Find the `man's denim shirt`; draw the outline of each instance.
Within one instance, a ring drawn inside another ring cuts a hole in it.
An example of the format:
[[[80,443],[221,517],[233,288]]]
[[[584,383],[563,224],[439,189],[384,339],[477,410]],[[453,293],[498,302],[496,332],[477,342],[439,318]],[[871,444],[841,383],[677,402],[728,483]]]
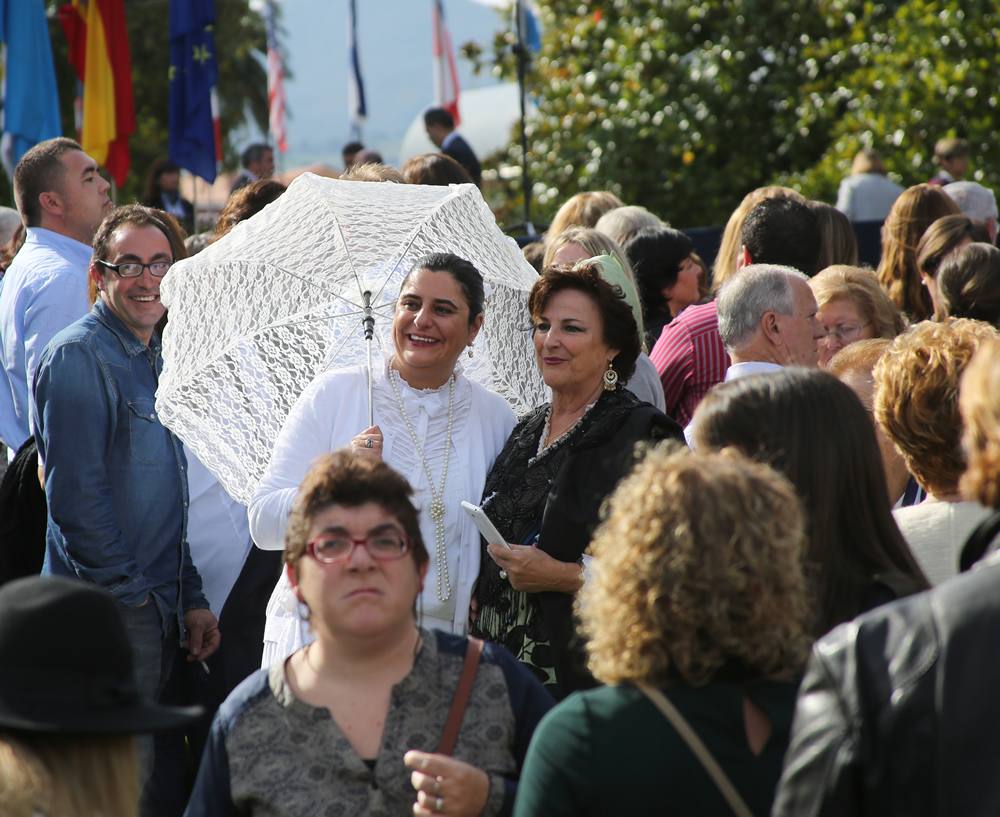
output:
[[[165,630],[186,609],[208,607],[186,541],[188,497],[185,460],[180,442],[158,420],[153,404],[162,362],[159,338],[155,334],[147,348],[100,298],[90,313],[56,335],[42,354],[33,385],[35,431],[40,459],[44,463],[48,516],[44,573],[75,576],[105,587],[125,606],[138,606],[150,599],[157,604]]]

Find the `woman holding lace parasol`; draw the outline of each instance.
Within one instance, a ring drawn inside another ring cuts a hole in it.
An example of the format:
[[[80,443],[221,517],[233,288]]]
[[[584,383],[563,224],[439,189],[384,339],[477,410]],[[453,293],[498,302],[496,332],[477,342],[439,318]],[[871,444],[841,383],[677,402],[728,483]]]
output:
[[[477,501],[481,495],[486,475],[514,424],[514,415],[504,400],[464,376],[458,363],[462,352],[471,347],[484,321],[484,279],[471,263],[450,253],[439,253],[418,260],[402,285],[392,323],[393,354],[381,369],[372,372],[373,425],[369,427],[367,373],[363,367],[329,371],[318,376],[295,403],[276,441],[272,458],[249,506],[251,532],[259,548],[281,550],[288,518],[300,484],[312,462],[322,454],[349,445],[358,456],[381,458],[412,483],[420,513],[420,527],[430,552],[429,572],[419,601],[423,625],[461,634],[465,630],[472,587],[479,571],[479,534],[470,518],[459,509],[461,500]],[[282,659],[312,639],[286,577],[281,578],[267,607],[263,666]]]

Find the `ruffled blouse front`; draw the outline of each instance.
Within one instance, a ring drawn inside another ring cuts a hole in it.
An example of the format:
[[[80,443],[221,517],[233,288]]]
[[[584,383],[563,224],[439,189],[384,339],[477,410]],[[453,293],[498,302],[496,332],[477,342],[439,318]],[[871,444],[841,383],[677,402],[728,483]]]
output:
[[[383,369],[373,383],[374,420],[383,432],[383,459],[406,478],[414,490],[421,531],[431,559],[420,606],[425,625],[463,634],[473,584],[479,569],[479,534],[471,520],[460,508],[460,501],[479,502],[487,472],[514,424],[513,414],[503,399],[457,373],[456,377],[447,482],[444,490],[447,585],[443,577],[439,591],[435,525],[428,512],[432,496],[425,468],[399,406],[401,400],[427,462],[436,492],[440,487],[445,454],[448,444],[449,384],[433,390],[416,390],[397,376],[398,398]],[[272,459],[250,505],[251,530],[259,547],[269,549],[282,548],[288,515],[307,468],[319,455],[349,445],[351,439],[368,426],[366,374],[361,368],[325,373],[314,382],[294,406],[278,438]],[[264,665],[283,658],[312,639],[284,574],[276,587],[267,608]]]

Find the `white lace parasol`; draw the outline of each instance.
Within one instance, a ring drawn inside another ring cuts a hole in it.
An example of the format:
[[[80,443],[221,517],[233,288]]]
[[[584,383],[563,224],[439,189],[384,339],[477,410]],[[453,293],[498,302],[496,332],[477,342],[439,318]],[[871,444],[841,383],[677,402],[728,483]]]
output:
[[[164,366],[155,402],[161,420],[189,446],[235,499],[247,504],[271,456],[273,444],[294,402],[314,378],[324,370],[366,363],[361,292],[372,291],[377,366],[392,353],[391,320],[402,279],[420,257],[433,252],[451,252],[473,262],[487,281],[486,320],[474,346],[475,357],[462,359],[464,374],[505,397],[518,415],[545,401],[545,389],[535,365],[527,311],[527,294],[537,276],[512,240],[501,232],[478,189],[470,184],[443,187],[340,181],[304,174],[274,203],[198,254],[173,266],[163,282],[160,293],[170,315],[163,339]]]

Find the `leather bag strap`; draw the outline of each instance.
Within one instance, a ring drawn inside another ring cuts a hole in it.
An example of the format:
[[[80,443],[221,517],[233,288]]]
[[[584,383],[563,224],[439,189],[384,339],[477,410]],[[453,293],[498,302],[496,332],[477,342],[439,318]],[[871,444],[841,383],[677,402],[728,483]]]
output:
[[[467,637],[467,647],[463,667],[440,741],[436,751],[440,754],[451,755],[457,742],[463,718],[475,679],[484,645],[484,641],[471,637]]]
[[[637,688],[661,711],[703,766],[734,813],[738,817],[753,817],[752,813],[728,777],[688,722],[672,703],[660,690],[643,683],[636,683]]]

